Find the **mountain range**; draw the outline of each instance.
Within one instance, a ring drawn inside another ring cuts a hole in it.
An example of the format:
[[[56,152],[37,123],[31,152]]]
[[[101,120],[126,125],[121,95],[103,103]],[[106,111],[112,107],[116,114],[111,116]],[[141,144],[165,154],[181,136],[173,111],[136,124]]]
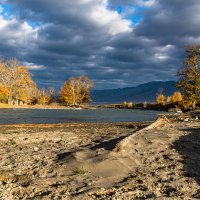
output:
[[[155,102],[156,95],[160,92],[162,92],[165,96],[169,96],[173,94],[173,93],[178,90],[175,88],[175,82],[173,81],[165,81],[167,82],[159,81],[152,81],[154,82],[150,82],[143,84],[139,85],[135,87],[130,87],[114,89],[102,90],[93,90],[91,94],[92,100],[93,100],[92,104],[105,104],[116,103],[120,103],[124,102],[124,101],[137,103],[146,101],[149,102]]]

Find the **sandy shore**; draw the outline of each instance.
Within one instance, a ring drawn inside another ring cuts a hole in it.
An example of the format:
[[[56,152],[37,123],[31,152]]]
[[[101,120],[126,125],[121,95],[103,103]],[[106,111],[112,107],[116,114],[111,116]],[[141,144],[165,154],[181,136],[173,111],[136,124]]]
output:
[[[0,126],[0,199],[6,200],[27,199],[107,199],[181,199],[200,199],[200,121],[186,122],[175,121],[165,125],[148,129],[144,129],[150,123],[139,123],[86,124],[46,125],[20,125]],[[131,137],[120,151],[117,147],[123,139],[133,133],[136,135]]]
[[[63,110],[70,110],[68,109],[72,110],[71,109],[75,110],[84,109],[90,109],[86,107],[85,108],[83,107],[74,107],[60,106],[44,105],[12,105],[4,104],[0,103],[0,109],[49,109],[60,110],[58,109]]]

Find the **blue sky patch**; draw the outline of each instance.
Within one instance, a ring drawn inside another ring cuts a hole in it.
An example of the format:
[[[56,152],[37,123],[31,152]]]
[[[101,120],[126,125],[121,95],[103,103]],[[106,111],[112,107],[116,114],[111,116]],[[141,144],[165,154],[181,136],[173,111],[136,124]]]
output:
[[[124,12],[124,8],[122,6],[118,6],[117,8],[117,12],[120,14]]]
[[[7,4],[3,4],[1,5],[3,9],[3,12],[1,14],[5,19],[9,19],[12,14],[10,6]]]

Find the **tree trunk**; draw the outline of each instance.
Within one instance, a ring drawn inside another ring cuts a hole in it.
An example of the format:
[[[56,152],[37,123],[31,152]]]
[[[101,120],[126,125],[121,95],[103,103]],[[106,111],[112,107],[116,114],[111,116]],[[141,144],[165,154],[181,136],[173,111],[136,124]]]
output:
[[[8,104],[11,105],[12,99],[12,93],[10,89],[8,99]]]
[[[19,105],[19,98],[17,93],[16,98],[15,104],[18,105]]]
[[[194,110],[196,106],[196,102],[194,100],[192,103],[192,107]]]

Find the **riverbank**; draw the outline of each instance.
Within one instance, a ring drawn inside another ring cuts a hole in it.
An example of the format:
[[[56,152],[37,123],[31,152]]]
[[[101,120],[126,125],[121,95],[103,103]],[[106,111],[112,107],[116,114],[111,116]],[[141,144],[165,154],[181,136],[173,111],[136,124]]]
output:
[[[11,105],[0,103],[0,109],[55,109],[55,110],[59,109],[57,110],[61,109],[61,110],[65,109],[69,110],[68,109],[78,110],[83,109],[94,109],[94,107],[84,106],[69,106],[53,105]]]
[[[0,160],[1,164],[0,173],[0,199],[7,199],[34,198],[39,199],[128,199],[145,199],[149,198],[156,199],[189,199],[200,198],[200,134],[200,121],[172,121],[168,123],[162,124],[145,129],[150,123],[91,123],[48,125],[2,125],[0,128]],[[116,148],[125,137],[129,136],[134,133],[135,134],[121,150]]]

